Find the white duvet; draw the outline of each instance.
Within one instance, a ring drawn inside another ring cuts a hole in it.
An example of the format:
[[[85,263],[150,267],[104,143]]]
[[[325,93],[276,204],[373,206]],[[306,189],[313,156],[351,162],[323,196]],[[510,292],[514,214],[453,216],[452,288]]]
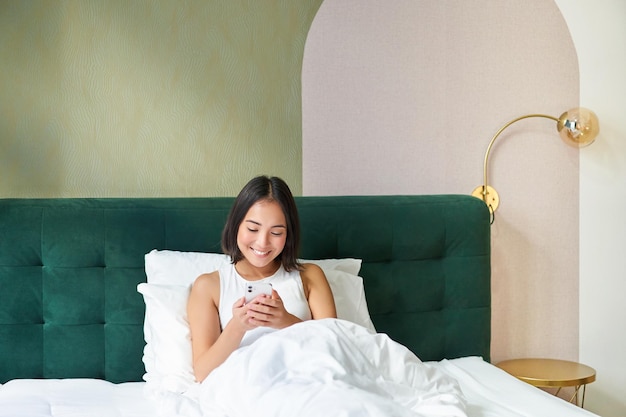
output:
[[[307,321],[264,336],[251,345],[237,350],[201,384],[184,394],[167,394],[160,397],[162,414],[212,417],[267,416],[277,417],[336,416],[395,416],[465,416],[465,401],[457,382],[431,365],[423,363],[411,352],[385,335],[370,333],[367,329],[344,320],[327,319]]]

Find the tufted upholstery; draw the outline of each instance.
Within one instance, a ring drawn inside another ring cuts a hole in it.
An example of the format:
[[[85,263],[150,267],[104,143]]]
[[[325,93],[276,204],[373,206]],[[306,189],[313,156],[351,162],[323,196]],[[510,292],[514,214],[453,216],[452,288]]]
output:
[[[155,248],[188,251],[219,252],[221,230],[232,202],[231,198],[165,199],[0,199],[0,384],[14,378],[48,378],[79,377],[100,378],[115,382],[141,380],[144,370],[142,361],[144,304],[135,287],[145,280],[144,254]],[[426,361],[479,354],[489,361],[490,333],[490,247],[488,211],[481,201],[469,196],[440,195],[427,196],[298,197],[303,237],[301,256],[308,259],[351,257],[363,259],[362,274],[372,319],[377,328],[410,348]]]

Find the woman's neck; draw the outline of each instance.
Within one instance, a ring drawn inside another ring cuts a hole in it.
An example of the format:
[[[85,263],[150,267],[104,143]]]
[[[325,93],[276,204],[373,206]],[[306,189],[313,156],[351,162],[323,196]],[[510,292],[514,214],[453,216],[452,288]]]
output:
[[[269,277],[273,275],[277,272],[281,265],[280,261],[276,260],[267,265],[263,267],[257,267],[248,262],[245,258],[242,260],[237,262],[234,266],[238,274],[245,279],[250,281],[259,280]]]

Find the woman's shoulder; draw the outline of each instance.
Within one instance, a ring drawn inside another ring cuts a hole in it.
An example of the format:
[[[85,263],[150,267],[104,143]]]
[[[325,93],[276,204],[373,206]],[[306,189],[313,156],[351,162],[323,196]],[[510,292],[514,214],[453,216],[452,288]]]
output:
[[[314,263],[302,263],[301,266],[301,273],[311,273],[309,272],[316,273],[323,273],[322,269],[316,264]]]
[[[215,306],[219,306],[220,284],[219,271],[212,271],[214,272],[204,273],[198,276],[193,283],[190,290],[189,303],[193,302],[202,304],[206,301],[201,300],[211,300]]]
[[[201,274],[193,281],[192,288],[200,290],[209,290],[214,289],[216,285],[219,290],[220,277],[219,270]]]
[[[313,263],[303,263],[301,265],[300,274],[303,282],[315,282],[319,280],[326,279],[325,275],[322,269],[317,265]]]

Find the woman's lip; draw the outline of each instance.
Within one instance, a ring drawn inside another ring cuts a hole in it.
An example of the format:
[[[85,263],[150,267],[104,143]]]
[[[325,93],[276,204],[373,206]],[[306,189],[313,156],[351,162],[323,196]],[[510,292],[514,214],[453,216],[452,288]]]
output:
[[[250,248],[252,252],[256,254],[256,255],[263,256],[267,255],[271,252],[270,250],[266,251],[260,251],[256,249],[252,248]]]

